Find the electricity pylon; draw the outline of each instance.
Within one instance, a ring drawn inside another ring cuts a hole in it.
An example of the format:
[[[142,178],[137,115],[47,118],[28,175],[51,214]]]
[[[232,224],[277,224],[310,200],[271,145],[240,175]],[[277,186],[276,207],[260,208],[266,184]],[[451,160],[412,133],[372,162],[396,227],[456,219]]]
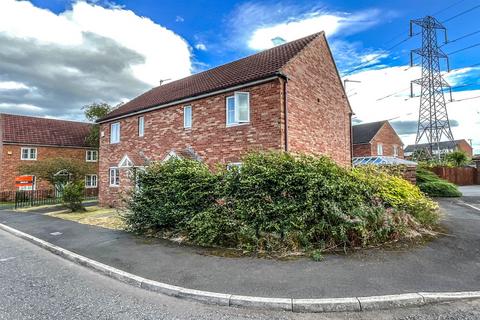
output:
[[[413,36],[413,28],[415,24],[421,27],[422,41],[422,48],[416,49],[411,51],[410,60],[410,65],[413,66],[413,58],[414,54],[421,56],[422,62],[422,78],[412,81],[411,86],[411,95],[413,98],[413,84],[417,84],[421,86],[419,117],[415,148],[415,150],[425,136],[428,144],[427,151],[432,158],[436,152],[438,160],[444,150],[439,146],[443,138],[453,143],[453,135],[450,126],[444,94],[444,89],[448,89],[450,93],[450,102],[452,99],[451,87],[443,78],[441,74],[440,63],[440,59],[446,59],[447,65],[447,70],[450,72],[448,56],[439,48],[437,40],[437,30],[444,31],[445,43],[447,42],[447,37],[446,28],[435,17],[429,16],[424,18],[410,21],[410,36]]]

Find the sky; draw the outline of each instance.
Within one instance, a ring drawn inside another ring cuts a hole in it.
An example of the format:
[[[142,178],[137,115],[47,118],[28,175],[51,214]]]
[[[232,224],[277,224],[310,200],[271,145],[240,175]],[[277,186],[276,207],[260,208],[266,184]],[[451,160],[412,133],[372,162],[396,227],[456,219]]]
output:
[[[414,88],[415,97],[410,98],[410,81],[421,77],[420,59],[414,59],[415,66],[409,67],[410,51],[421,46],[421,36],[409,37],[409,21],[433,14],[446,28],[449,42],[444,44],[443,33],[438,33],[439,46],[449,57],[451,71],[447,72],[446,63],[442,62],[445,80],[453,87],[453,101],[447,103],[454,139],[466,139],[472,142],[476,152],[480,153],[480,7],[478,0],[338,0],[320,1],[304,0],[246,1],[116,0],[73,1],[69,0],[36,0],[26,1],[0,0],[0,112],[66,119],[83,120],[82,106],[94,102],[105,102],[115,105],[129,100],[164,81],[175,80],[272,47],[274,37],[289,41],[323,30],[326,34],[338,68],[346,84],[346,91],[353,110],[355,123],[390,120],[407,146],[415,141],[419,103],[419,87]],[[414,34],[421,30],[414,26]]]

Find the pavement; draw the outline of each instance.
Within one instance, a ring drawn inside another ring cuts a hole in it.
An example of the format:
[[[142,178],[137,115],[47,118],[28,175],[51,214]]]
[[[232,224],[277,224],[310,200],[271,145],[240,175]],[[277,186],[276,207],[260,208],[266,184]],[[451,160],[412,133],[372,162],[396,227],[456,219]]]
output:
[[[424,291],[438,292],[453,291],[475,291],[480,289],[480,246],[480,210],[475,209],[480,198],[480,187],[478,193],[461,199],[439,199],[445,215],[444,224],[447,234],[425,245],[401,250],[372,249],[347,255],[327,255],[324,261],[316,262],[305,258],[292,261],[279,261],[266,259],[221,257],[214,255],[211,250],[184,246],[156,239],[146,239],[121,231],[115,231],[76,223],[38,214],[0,211],[0,223],[4,224],[79,254],[136,275],[165,283],[192,289],[250,296],[302,298],[327,298],[397,294]]]
[[[297,314],[288,312],[242,309],[207,305],[161,295],[125,284],[68,261],[15,236],[0,230],[0,319],[10,320],[29,319],[96,319],[138,319],[217,320],[255,320],[260,319],[283,320],[298,319],[303,320],[374,319],[397,320],[469,320],[480,319],[480,301],[459,301],[452,303],[429,305],[413,308],[404,308],[392,310],[356,313]]]

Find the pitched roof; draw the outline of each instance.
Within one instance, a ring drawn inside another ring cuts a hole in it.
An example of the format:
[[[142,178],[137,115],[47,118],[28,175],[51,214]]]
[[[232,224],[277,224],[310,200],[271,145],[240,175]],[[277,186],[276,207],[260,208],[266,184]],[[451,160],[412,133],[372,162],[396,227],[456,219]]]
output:
[[[302,50],[313,40],[324,32],[320,32],[258,53],[214,68],[194,75],[156,87],[137,97],[108,114],[108,115],[99,121],[103,121],[136,112],[156,106],[174,102],[184,99],[193,97],[242,84],[264,79],[277,75],[283,66]]]
[[[45,145],[60,146],[83,147],[90,147],[85,140],[91,129],[92,124],[70,121],[59,120],[7,114],[0,114],[0,136],[4,143],[12,143],[28,145]]]
[[[455,149],[460,142],[464,141],[467,142],[463,139],[459,140],[449,141],[443,141],[439,143],[440,150],[441,149]],[[418,146],[412,145],[408,145],[404,150],[404,152],[414,152],[416,148],[419,149],[424,149],[429,148],[430,144],[428,143],[425,143],[421,144],[416,145]],[[436,147],[436,143],[434,147],[435,149]]]
[[[353,134],[353,144],[362,144],[369,143],[385,123],[389,122],[385,120],[383,121],[374,122],[370,123],[366,123],[352,126]]]

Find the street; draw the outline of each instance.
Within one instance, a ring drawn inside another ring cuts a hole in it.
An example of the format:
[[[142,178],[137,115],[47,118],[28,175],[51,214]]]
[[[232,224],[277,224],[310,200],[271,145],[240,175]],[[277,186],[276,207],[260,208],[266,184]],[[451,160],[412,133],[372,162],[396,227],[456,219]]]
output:
[[[480,302],[476,301],[427,306],[420,308],[389,310],[379,312],[320,314],[300,314],[210,306],[157,294],[135,288],[103,276],[67,261],[10,234],[0,231],[0,314],[0,319],[14,320],[19,319],[406,319],[480,319]]]

